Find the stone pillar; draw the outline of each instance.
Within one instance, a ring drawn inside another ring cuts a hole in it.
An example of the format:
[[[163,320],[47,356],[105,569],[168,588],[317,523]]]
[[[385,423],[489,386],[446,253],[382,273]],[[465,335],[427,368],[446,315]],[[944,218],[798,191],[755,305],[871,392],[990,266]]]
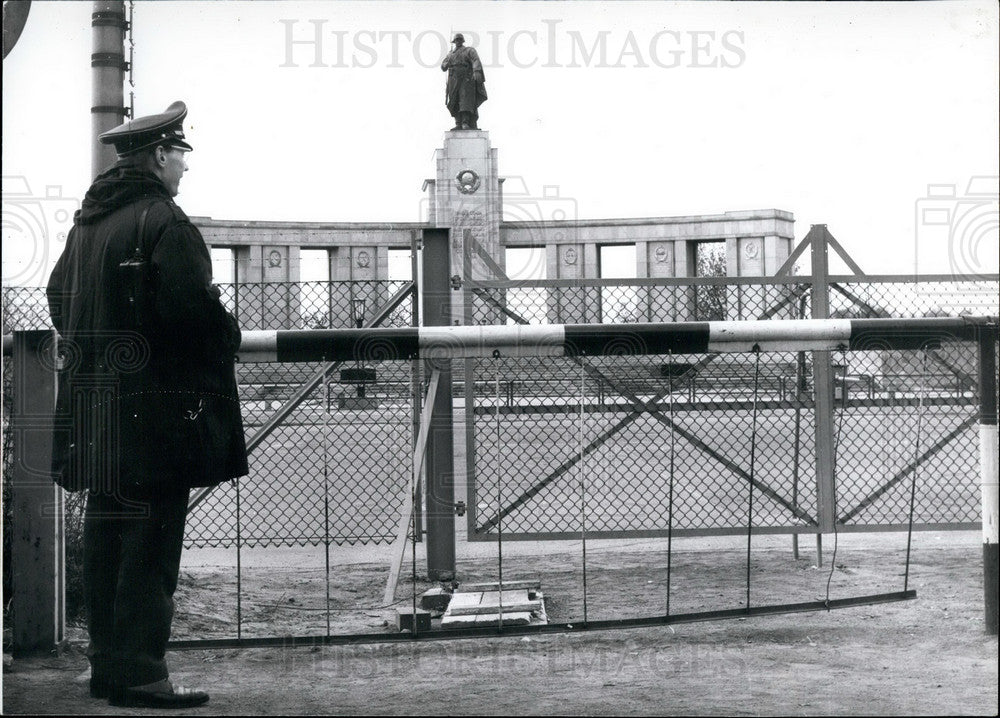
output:
[[[237,308],[242,328],[258,329],[278,329],[297,328],[299,315],[299,298],[297,284],[300,259],[300,250],[298,246],[254,244],[247,247],[238,247],[236,252]]]
[[[672,322],[681,320],[686,299],[687,291],[685,287],[667,286],[649,287],[647,294],[648,322]],[[676,276],[676,265],[677,243],[673,241],[652,241],[645,243],[647,276],[651,278],[672,278]]]
[[[565,324],[585,323],[595,321],[600,305],[600,289],[575,286],[553,288],[548,303],[549,322]],[[553,252],[555,256],[554,267],[550,266],[550,277],[562,280],[583,279],[587,277],[588,253],[588,245],[573,243],[554,245]]]
[[[679,240],[674,243],[674,276],[681,278],[692,278],[697,276],[697,241]],[[692,321],[696,319],[697,294],[698,288],[694,285],[678,286],[675,294],[676,300],[676,321]]]
[[[387,276],[388,250],[385,246],[373,245],[350,245],[337,247],[331,250],[331,292],[330,301],[334,327],[353,327],[351,301],[356,298],[362,298],[366,300],[365,315],[366,324],[385,303],[389,297],[385,286],[377,283]]]
[[[727,274],[732,277],[765,277],[764,252],[764,242],[762,237],[741,237],[727,239]],[[762,285],[734,285],[727,288],[726,307],[726,319],[731,320],[750,320],[758,318],[766,309],[769,295],[769,288]]]
[[[433,194],[429,206],[431,226],[451,229],[449,265],[449,276],[461,278],[461,290],[453,292],[450,316],[452,324],[501,323],[499,311],[482,309],[474,318],[470,281],[497,279],[505,264],[500,245],[499,225],[502,217],[498,172],[497,151],[491,147],[488,132],[475,130],[445,132],[444,147],[436,151],[436,180],[424,186]]]
[[[262,246],[261,276],[262,280],[262,313],[264,329],[292,328],[297,326],[298,305],[297,286],[291,285],[292,249],[298,255],[299,247],[279,246]],[[295,262],[296,268],[299,262]]]
[[[791,252],[793,240],[787,237],[771,236],[766,236],[763,238],[764,248],[764,274],[768,276],[774,276],[787,259]]]
[[[791,251],[791,239],[774,235],[737,237],[727,239],[727,274],[732,277],[767,277],[775,275]],[[738,285],[729,288],[727,296],[727,320],[752,320],[760,318],[769,308],[781,302],[789,289],[763,284],[761,285]],[[770,318],[793,318],[795,306],[789,307]]]
[[[342,293],[335,299],[340,302],[346,301],[345,314],[349,320],[353,318],[351,303],[357,299],[363,299],[365,304],[363,321],[367,325],[376,311],[381,307],[381,302],[376,290],[376,285],[378,253],[376,246],[353,246],[347,249],[350,257],[349,266],[349,293]]]

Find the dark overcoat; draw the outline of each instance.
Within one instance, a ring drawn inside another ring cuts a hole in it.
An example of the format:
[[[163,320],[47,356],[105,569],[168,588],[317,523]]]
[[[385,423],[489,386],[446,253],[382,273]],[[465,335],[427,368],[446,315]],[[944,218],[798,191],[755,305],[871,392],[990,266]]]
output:
[[[68,490],[88,489],[142,497],[157,489],[210,486],[248,473],[247,457],[234,368],[241,333],[235,319],[223,306],[218,288],[212,284],[210,254],[199,233],[153,173],[117,164],[97,178],[88,191],[47,288],[51,319],[58,332],[61,357],[53,451],[54,480]],[[145,264],[121,266],[129,259],[144,258]],[[145,211],[141,238],[138,230]]]

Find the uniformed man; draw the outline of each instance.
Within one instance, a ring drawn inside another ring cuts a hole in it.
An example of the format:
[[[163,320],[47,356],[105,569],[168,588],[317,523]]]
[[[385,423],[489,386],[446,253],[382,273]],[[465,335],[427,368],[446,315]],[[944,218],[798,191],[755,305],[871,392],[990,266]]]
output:
[[[93,181],[76,216],[64,250],[50,278],[46,293],[63,360],[59,377],[53,459],[54,478],[64,489],[89,491],[84,522],[83,580],[90,641],[90,694],[118,705],[188,709],[208,702],[208,694],[172,685],[164,655],[169,638],[190,487],[214,485],[247,473],[247,458],[234,370],[234,356],[241,339],[235,318],[227,312],[212,281],[210,255],[201,235],[174,201],[191,149],[181,128],[188,109],[177,101],[161,114],[139,118],[101,134],[100,141],[114,145],[120,159]]]
[[[476,49],[464,46],[464,36],[459,32],[453,37],[454,48],[443,60],[441,70],[449,72],[446,87],[446,105],[456,123],[452,130],[461,130],[478,129],[478,108],[487,98],[483,68]]]

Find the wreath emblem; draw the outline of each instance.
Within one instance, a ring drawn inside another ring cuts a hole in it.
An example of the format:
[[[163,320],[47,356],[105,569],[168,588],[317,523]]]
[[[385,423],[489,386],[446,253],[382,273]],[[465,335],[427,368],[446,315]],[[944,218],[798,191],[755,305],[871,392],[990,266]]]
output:
[[[455,179],[456,185],[459,191],[464,194],[470,194],[474,193],[479,189],[481,182],[479,175],[474,171],[470,169],[463,169],[457,174]]]
[[[667,246],[663,245],[660,245],[655,248],[654,252],[654,256],[655,260],[659,263],[663,263],[668,261],[670,252]]]

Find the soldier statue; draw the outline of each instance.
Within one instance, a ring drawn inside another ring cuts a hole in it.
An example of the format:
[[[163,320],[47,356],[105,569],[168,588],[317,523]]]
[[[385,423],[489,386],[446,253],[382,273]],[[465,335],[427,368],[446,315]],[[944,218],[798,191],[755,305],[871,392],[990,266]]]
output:
[[[475,48],[464,46],[464,36],[459,33],[454,36],[453,43],[455,47],[443,60],[441,69],[448,72],[446,91],[446,105],[455,122],[454,130],[478,130],[478,108],[487,98],[483,68]]]

